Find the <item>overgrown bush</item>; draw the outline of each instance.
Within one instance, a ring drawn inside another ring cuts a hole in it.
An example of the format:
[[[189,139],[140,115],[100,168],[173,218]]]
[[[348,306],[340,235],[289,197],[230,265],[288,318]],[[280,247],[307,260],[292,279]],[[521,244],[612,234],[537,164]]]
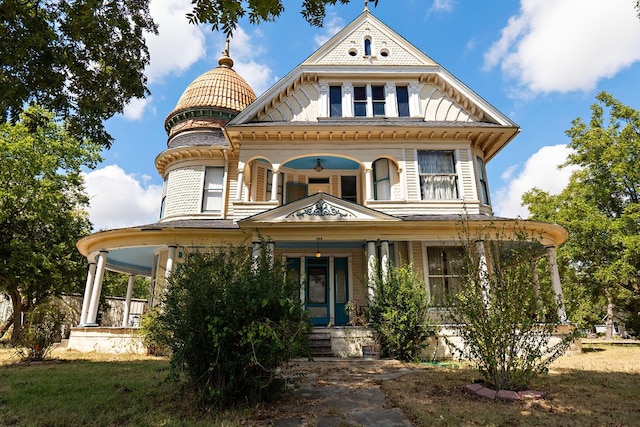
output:
[[[299,284],[287,275],[279,261],[272,261],[265,249],[257,259],[253,259],[251,247],[237,246],[224,249],[214,249],[209,253],[187,255],[186,260],[171,277],[159,312],[148,329],[157,345],[171,349],[171,371],[174,377],[193,387],[205,403],[226,407],[244,403],[252,403],[273,398],[284,388],[284,380],[277,373],[282,364],[294,357],[307,354],[310,323],[299,301]]]
[[[435,335],[437,328],[427,317],[429,297],[424,281],[418,276],[409,264],[403,264],[399,266],[390,265],[385,276],[377,267],[376,279],[367,285],[374,288],[374,297],[369,310],[369,324],[376,332],[381,345],[381,357],[389,357],[404,361],[411,361],[416,359],[427,345],[429,338]]]
[[[46,301],[37,305],[27,314],[25,323],[18,340],[16,350],[22,361],[41,361],[49,357],[55,343],[60,341],[62,337],[62,327],[64,320],[64,314],[59,305],[52,301]]]
[[[488,228],[486,232],[471,237],[468,232],[463,236],[466,258],[461,272],[462,288],[450,301],[450,316],[464,342],[464,347],[457,349],[461,356],[474,361],[485,380],[497,389],[518,390],[526,388],[534,377],[547,371],[549,364],[562,355],[577,337],[577,330],[562,337],[554,345],[551,340],[562,321],[557,314],[558,305],[549,280],[551,276],[544,248],[535,237],[528,234],[519,224],[513,230]],[[484,248],[481,252],[479,246]]]

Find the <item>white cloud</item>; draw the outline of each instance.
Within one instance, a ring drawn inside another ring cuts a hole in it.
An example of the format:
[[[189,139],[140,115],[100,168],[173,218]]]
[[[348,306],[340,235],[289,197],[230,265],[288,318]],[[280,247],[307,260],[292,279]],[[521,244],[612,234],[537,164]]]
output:
[[[454,0],[434,0],[429,12],[433,12],[438,11],[443,12],[447,12],[452,10],[455,2]]]
[[[188,69],[205,55],[205,36],[201,27],[189,23],[185,15],[191,11],[191,4],[182,0],[152,0],[150,4],[150,12],[158,26],[158,36],[152,35],[147,35],[147,43],[150,53],[150,64],[146,71],[149,83],[157,82],[169,75],[178,75]]]
[[[134,98],[124,107],[123,116],[128,120],[135,121],[140,120],[143,116],[147,107],[151,104],[152,100],[151,96],[147,98]]]
[[[528,217],[529,213],[526,207],[521,206],[522,194],[536,187],[552,194],[558,194],[567,186],[571,173],[578,168],[571,165],[558,170],[558,166],[565,163],[570,150],[566,145],[543,146],[526,161],[522,170],[514,178],[515,168],[511,167],[501,176],[503,180],[510,180],[505,187],[498,190],[493,198],[493,206],[495,214],[502,217]]]
[[[157,185],[142,185],[150,179],[147,175],[139,176],[128,174],[117,165],[110,165],[103,168],[92,171],[84,175],[86,191],[90,198],[89,216],[95,230],[118,228],[153,223],[158,220],[162,191],[162,187]]]
[[[499,64],[506,77],[514,79],[521,93],[531,94],[555,92],[586,91],[593,89],[599,80],[613,76],[621,70],[640,60],[640,28],[633,1],[620,0],[522,0],[520,14],[510,18],[500,37],[484,55],[484,67],[489,70]]]
[[[333,15],[323,26],[323,29],[321,33],[314,36],[314,40],[316,47],[320,47],[344,27],[344,20],[338,16]]]

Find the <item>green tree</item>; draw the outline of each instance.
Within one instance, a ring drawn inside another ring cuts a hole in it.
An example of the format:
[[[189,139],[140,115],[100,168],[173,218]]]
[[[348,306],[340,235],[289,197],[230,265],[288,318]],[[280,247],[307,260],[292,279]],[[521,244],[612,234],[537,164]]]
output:
[[[158,348],[168,348],[171,353],[171,372],[197,392],[203,402],[223,407],[256,402],[274,398],[285,384],[277,369],[290,358],[308,353],[307,341],[310,323],[299,301],[299,283],[287,274],[278,261],[273,260],[266,250],[255,260],[252,255],[252,247],[242,246],[214,249],[209,253],[187,255],[186,260],[170,278],[162,303],[162,308],[151,321],[143,322],[149,332],[147,342]]]
[[[562,263],[563,282],[569,291],[568,308],[573,320],[592,324],[604,315],[608,328],[608,335],[612,336],[615,305],[628,313],[628,322],[636,332],[640,331],[639,301],[640,297],[640,112],[619,102],[610,95],[603,92],[597,95],[598,102],[591,106],[592,117],[588,124],[578,117],[566,134],[572,138],[569,146],[573,151],[565,165],[576,165],[581,168],[574,172],[567,187],[558,195],[551,195],[536,188],[524,195],[523,204],[528,206],[532,219],[555,222],[566,227],[570,233],[569,241],[559,250],[559,259]]]
[[[449,343],[461,356],[475,362],[481,375],[496,389],[517,390],[525,389],[536,376],[547,371],[549,364],[562,355],[575,339],[577,329],[554,342],[554,335],[563,320],[558,317],[558,305],[549,279],[551,275],[545,255],[545,250],[536,236],[532,236],[520,223],[510,227],[499,228],[492,226],[474,233],[464,229],[461,240],[465,248],[465,261],[460,265],[461,290],[450,299],[448,315],[451,323],[455,325],[463,344]]]
[[[125,105],[133,98],[142,98],[149,94],[143,72],[149,61],[149,56],[144,34],[156,33],[156,27],[149,14],[149,0],[100,1],[96,0],[1,0],[0,5],[0,110],[0,121],[17,120],[25,105],[33,101],[67,121],[70,133],[79,139],[86,137],[107,147],[111,146],[112,138],[104,129],[103,121],[122,111]]]
[[[258,24],[262,22],[271,22],[276,20],[284,10],[283,0],[257,0],[249,1],[246,5],[242,2],[237,0],[193,0],[193,9],[187,16],[191,23],[197,23],[210,24],[213,31],[221,31],[230,36],[236,28],[239,20],[248,14],[249,23]],[[325,18],[327,5],[346,4],[351,0],[302,0],[302,7],[301,14],[310,25],[321,27]],[[378,0],[371,1],[374,6],[378,5]]]
[[[29,311],[41,301],[67,290],[81,290],[87,265],[75,247],[76,241],[91,231],[86,211],[82,209],[88,204],[88,199],[84,192],[81,167],[93,167],[100,158],[100,148],[97,144],[72,138],[65,130],[64,126],[56,122],[53,115],[39,108],[31,107],[24,111],[19,122],[15,124],[0,124],[0,213],[0,291],[10,295],[13,306],[13,339],[21,332],[21,314]]]
[[[399,266],[388,265],[386,275],[378,268],[375,280],[367,285],[374,288],[374,297],[369,310],[369,324],[376,332],[380,341],[381,351],[381,356],[394,358],[404,361],[412,361],[418,358],[422,350],[427,347],[429,338],[435,335],[437,327],[428,319],[429,297],[425,283],[413,269],[411,265],[403,264]]]

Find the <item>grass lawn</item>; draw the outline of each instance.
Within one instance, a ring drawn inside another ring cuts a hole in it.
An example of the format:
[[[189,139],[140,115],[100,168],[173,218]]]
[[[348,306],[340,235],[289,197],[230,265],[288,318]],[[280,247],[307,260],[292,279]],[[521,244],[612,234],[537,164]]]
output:
[[[170,426],[215,425],[220,426],[261,425],[261,414],[265,409],[277,411],[278,403],[260,408],[224,412],[206,411],[193,405],[173,383],[165,381],[168,371],[168,359],[147,357],[85,354],[59,350],[53,353],[54,362],[32,365],[17,365],[12,350],[0,349],[0,426],[58,426],[81,425],[110,426]],[[410,364],[404,366],[406,374],[399,378],[380,382],[392,405],[399,407],[416,425],[473,426],[481,425],[540,426],[631,426],[640,424],[640,347],[590,346],[582,354],[563,357],[552,366],[551,372],[535,382],[531,388],[547,392],[546,400],[511,402],[491,401],[467,394],[463,387],[479,377],[476,372],[462,365],[448,367]],[[340,377],[351,375],[343,364],[323,364],[319,363],[304,364],[319,379],[328,370],[341,369]],[[362,371],[352,370],[361,376],[351,379],[354,384],[363,381]]]
[[[466,367],[427,367],[412,375],[406,375],[396,380],[382,383],[382,387],[394,405],[399,407],[416,425],[423,426],[439,425],[446,426],[631,426],[640,425],[640,346],[626,347],[597,345],[584,347],[582,354],[564,356],[552,365],[549,374],[541,377],[532,384],[531,389],[547,392],[545,400],[508,402],[489,400],[467,394],[463,387],[479,377],[477,372]]]

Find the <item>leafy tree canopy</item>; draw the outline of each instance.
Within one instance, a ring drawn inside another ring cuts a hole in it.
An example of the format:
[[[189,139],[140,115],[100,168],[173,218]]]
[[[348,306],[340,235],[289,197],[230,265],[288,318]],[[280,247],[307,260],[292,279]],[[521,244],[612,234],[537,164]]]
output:
[[[76,240],[90,232],[91,227],[84,207],[88,204],[88,199],[84,192],[81,171],[82,166],[93,167],[100,158],[100,146],[86,141],[77,141],[66,132],[64,126],[56,123],[53,115],[40,108],[28,107],[16,124],[0,123],[0,216],[0,291],[11,296],[15,314],[24,312],[51,295],[57,295],[75,285],[79,284],[81,289],[86,264],[75,247]],[[14,324],[14,335],[20,328],[20,324]],[[14,316],[14,320],[19,320],[22,316]]]
[[[624,105],[607,93],[603,92],[597,95],[598,102],[591,107],[592,116],[588,124],[579,118],[573,121],[572,126],[566,133],[572,138],[569,147],[574,150],[565,164],[581,166],[572,174],[568,186],[558,195],[551,195],[538,189],[526,193],[523,200],[531,212],[531,218],[559,223],[569,229],[570,237],[559,253],[564,269],[564,280],[575,298],[566,305],[576,309],[585,304],[594,304],[592,314],[581,314],[594,320],[599,317],[604,305],[616,302],[630,309],[631,323],[638,323],[638,311],[636,307],[640,296],[640,111]]]
[[[57,117],[66,119],[71,133],[78,139],[86,137],[109,148],[113,138],[104,130],[103,121],[122,111],[125,105],[133,98],[141,98],[149,94],[143,72],[150,59],[144,37],[145,33],[157,33],[156,26],[149,14],[149,0],[124,0],[116,1],[82,0],[2,0],[0,7],[0,121],[16,121],[27,104],[34,102],[55,113]]]
[[[213,31],[221,31],[230,36],[236,28],[239,20],[247,15],[250,23],[256,24],[275,21],[284,10],[283,0],[251,0],[247,2],[239,0],[192,0],[194,10],[186,15],[190,22],[195,24],[202,23],[211,25]],[[346,4],[351,0],[303,0],[301,14],[310,25],[321,27],[325,18],[327,5]],[[369,2],[377,6],[379,0],[374,0]]]

